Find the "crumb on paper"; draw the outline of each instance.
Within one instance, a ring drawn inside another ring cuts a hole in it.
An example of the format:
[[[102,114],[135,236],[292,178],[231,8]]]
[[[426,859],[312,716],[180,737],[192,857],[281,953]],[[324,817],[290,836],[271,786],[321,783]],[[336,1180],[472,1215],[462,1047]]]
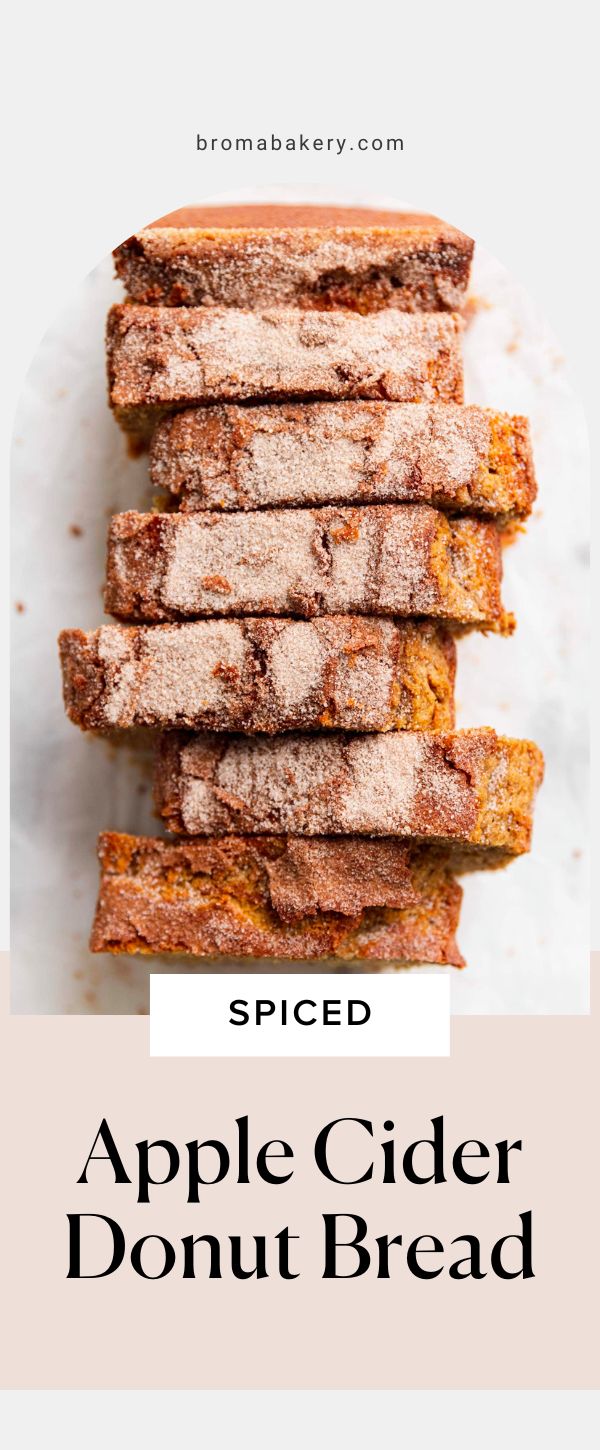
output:
[[[112,975],[118,980],[122,982],[127,982],[131,977],[131,962],[126,958],[112,956],[110,964]]]
[[[26,612],[26,604],[21,600],[16,600],[15,603],[15,610],[18,614],[22,614]]]
[[[479,312],[492,310],[494,304],[486,298],[472,294],[468,296],[462,310],[462,314],[466,327],[470,323]]]
[[[581,859],[583,853],[581,848],[575,847],[572,851],[572,856],[575,861]]]
[[[503,548],[508,548],[526,532],[525,525],[518,521],[512,521],[503,529],[500,535],[500,543]]]
[[[522,337],[521,331],[518,327],[514,332],[512,337],[506,345],[505,350],[507,354],[513,354],[518,351],[521,345]]]
[[[84,532],[83,528],[79,524],[75,523],[71,523],[68,529],[69,535],[74,538],[79,538],[83,536]]]

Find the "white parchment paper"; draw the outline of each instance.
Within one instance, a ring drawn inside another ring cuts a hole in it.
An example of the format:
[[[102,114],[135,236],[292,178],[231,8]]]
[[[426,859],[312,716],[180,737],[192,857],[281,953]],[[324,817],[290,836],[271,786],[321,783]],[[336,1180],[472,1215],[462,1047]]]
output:
[[[149,968],[170,969],[159,958],[91,957],[87,944],[97,889],[96,837],[101,828],[158,833],[151,811],[149,764],[126,746],[115,747],[80,733],[63,714],[56,637],[61,627],[95,628],[104,618],[101,599],[107,522],[112,511],[150,507],[147,460],[132,461],[107,407],[103,340],[106,308],[122,294],[107,258],[80,286],[38,349],[26,381],[15,423],[13,462],[13,845],[12,1008],[19,1013],[146,1012]],[[469,969],[451,974],[454,1013],[578,1013],[588,1011],[588,950],[587,802],[588,790],[588,464],[586,431],[581,408],[572,392],[558,345],[532,303],[497,261],[477,249],[471,288],[474,305],[465,337],[466,400],[530,415],[539,485],[538,505],[525,535],[505,551],[504,605],[517,614],[518,630],[511,640],[472,635],[459,642],[457,726],[492,725],[502,733],[531,736],[546,752],[546,780],[539,794],[532,854],[503,871],[467,875],[459,938]]]

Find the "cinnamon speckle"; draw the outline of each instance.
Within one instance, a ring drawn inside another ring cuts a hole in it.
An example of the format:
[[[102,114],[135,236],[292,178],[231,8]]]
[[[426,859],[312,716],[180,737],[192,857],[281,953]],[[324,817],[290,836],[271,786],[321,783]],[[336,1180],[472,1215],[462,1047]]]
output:
[[[231,585],[225,577],[217,574],[204,576],[201,581],[203,588],[211,592],[225,593],[226,594],[231,592]]]
[[[472,322],[478,313],[485,310],[492,310],[494,304],[484,297],[471,294],[467,298],[461,310],[466,327]]]

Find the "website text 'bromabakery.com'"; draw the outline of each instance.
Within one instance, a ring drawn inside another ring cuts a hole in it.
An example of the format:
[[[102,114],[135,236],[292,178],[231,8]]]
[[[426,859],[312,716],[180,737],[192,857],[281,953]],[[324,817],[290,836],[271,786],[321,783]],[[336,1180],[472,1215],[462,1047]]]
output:
[[[404,140],[399,137],[360,137],[352,139],[347,137],[321,137],[301,132],[294,136],[284,137],[274,134],[258,137],[213,137],[196,134],[196,149],[201,152],[271,152],[322,151],[339,156],[348,151],[398,152],[404,150]]]

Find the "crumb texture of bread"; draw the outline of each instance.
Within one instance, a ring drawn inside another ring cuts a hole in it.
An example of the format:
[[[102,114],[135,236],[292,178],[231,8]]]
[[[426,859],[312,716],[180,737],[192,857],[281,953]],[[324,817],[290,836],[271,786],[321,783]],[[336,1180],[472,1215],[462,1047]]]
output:
[[[183,510],[251,510],[285,506],[391,503],[429,504],[452,512],[470,512],[496,518],[502,524],[527,518],[537,493],[527,420],[472,405],[352,402],[265,405],[249,408],[232,404],[183,411],[163,420],[156,430],[149,453],[152,485],[167,494]]]
[[[148,436],[164,414],[186,406],[224,401],[270,401],[367,398],[409,402],[446,401],[463,403],[463,375],[461,345],[462,319],[455,313],[406,313],[390,308],[364,316],[344,310],[319,313],[288,307],[257,311],[228,308],[149,307],[133,303],[113,305],[108,315],[106,339],[110,403],[121,426],[141,439]]]
[[[490,728],[447,733],[399,732],[393,734],[327,735],[294,734],[279,738],[170,734],[162,735],[157,754],[155,789],[157,810],[170,830],[187,835],[209,835],[214,833],[395,836],[458,846],[501,859],[526,852],[530,846],[534,798],[543,774],[543,755],[531,741],[502,738]]]
[[[189,728],[268,733],[298,729],[448,729],[454,722],[455,643],[448,632],[434,624],[332,616],[312,621],[266,619],[222,620],[145,627],[103,626],[93,632],[64,631],[59,639],[65,706],[70,718],[82,728],[108,731],[134,727]]]
[[[280,226],[269,227],[168,226],[143,228],[114,252],[116,272],[134,302],[149,305],[260,308],[293,304],[308,309],[344,308],[366,313],[389,307],[405,311],[458,310],[464,302],[474,245],[470,238],[434,218],[417,216],[386,225]]]
[[[465,965],[455,940],[462,892],[445,863],[426,851],[410,850],[396,841],[325,840],[299,841],[281,838],[231,838],[176,842],[106,832],[99,839],[101,882],[90,945],[93,952],[177,954],[198,958],[260,957],[299,960],[328,958],[409,964]]]
[[[105,609],[119,619],[147,623],[209,616],[359,614],[408,617],[423,616],[477,628],[503,630],[507,627],[501,599],[502,553],[499,533],[494,523],[468,516],[454,519],[428,505],[403,504],[349,508],[297,509],[217,515],[210,513],[126,513],[113,516],[109,530]]]

